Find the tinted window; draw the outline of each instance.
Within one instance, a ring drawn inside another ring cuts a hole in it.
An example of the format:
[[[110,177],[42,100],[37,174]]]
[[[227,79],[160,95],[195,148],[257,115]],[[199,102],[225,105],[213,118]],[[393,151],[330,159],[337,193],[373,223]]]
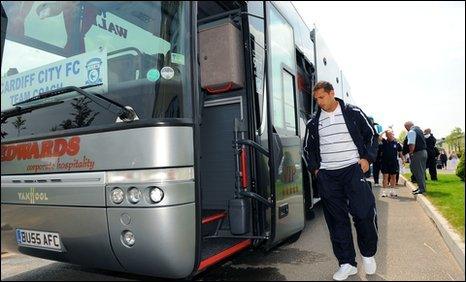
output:
[[[192,118],[192,106],[189,75],[188,7],[185,2],[78,2],[44,2],[38,1],[30,2],[1,2],[9,19],[2,61],[1,103],[2,111],[11,107],[15,104],[45,92],[71,85],[80,87],[87,86],[86,91],[111,99],[122,105],[133,108],[140,120],[156,118]],[[9,119],[2,125],[2,138],[26,136],[60,130],[68,130],[74,128],[115,124],[118,117],[90,100],[73,92],[59,98],[64,103],[40,109]]]
[[[292,136],[296,135],[296,119],[294,83],[294,75],[296,67],[296,63],[293,31],[291,27],[281,15],[273,8],[270,11],[270,21],[269,25],[271,66],[271,89],[273,100],[273,114],[272,112],[274,126],[282,136]]]

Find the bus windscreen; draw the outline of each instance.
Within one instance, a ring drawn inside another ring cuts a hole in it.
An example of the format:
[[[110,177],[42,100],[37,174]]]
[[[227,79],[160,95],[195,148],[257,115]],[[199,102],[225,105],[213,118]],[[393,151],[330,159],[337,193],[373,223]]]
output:
[[[12,109],[17,104],[46,92],[70,86],[85,87],[88,92],[100,95],[125,106],[129,106],[137,112],[140,119],[192,118],[192,99],[188,81],[189,67],[188,7],[185,2],[157,1],[132,2],[68,1],[3,1],[2,5],[7,17],[7,27],[1,67],[1,111]],[[6,120],[2,124],[2,139],[15,138],[85,127],[112,125],[117,121],[116,116],[91,102],[89,98],[72,92],[63,103],[41,108]]]

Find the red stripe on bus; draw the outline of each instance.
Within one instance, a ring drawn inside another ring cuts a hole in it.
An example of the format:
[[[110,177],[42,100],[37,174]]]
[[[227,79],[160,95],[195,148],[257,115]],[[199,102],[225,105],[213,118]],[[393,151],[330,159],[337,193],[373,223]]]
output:
[[[252,239],[248,239],[223,251],[218,254],[213,256],[206,259],[201,262],[198,270],[200,271],[204,270],[208,267],[213,265],[222,260],[248,247],[252,244]]]
[[[202,224],[207,224],[212,222],[223,218],[226,217],[227,213],[225,212],[221,212],[223,213],[216,214],[206,217],[202,219]]]
[[[248,181],[247,164],[247,157],[246,146],[243,145],[241,152],[241,165],[242,187],[245,191],[248,185]]]

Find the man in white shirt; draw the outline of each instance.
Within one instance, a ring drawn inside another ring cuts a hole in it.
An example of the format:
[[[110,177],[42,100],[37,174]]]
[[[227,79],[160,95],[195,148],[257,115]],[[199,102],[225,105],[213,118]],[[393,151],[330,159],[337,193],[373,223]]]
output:
[[[357,234],[357,239],[365,270],[367,274],[374,274],[376,270],[376,263],[374,257],[377,250],[377,216],[374,196],[364,174],[369,170],[369,163],[376,159],[378,147],[377,134],[365,114],[357,107],[345,104],[341,99],[335,98],[334,88],[329,82],[321,81],[315,85],[313,92],[319,108],[314,117],[308,121],[303,152],[309,171],[315,174],[317,179],[317,187],[322,199],[324,214],[329,231],[334,253],[338,260],[340,267],[333,277],[336,281],[345,280],[349,276],[357,273],[357,267],[350,220],[347,213],[352,215]]]

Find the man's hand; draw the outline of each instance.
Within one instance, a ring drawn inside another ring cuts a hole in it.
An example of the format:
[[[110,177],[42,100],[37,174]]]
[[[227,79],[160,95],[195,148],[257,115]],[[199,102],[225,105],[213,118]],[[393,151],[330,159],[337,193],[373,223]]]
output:
[[[319,171],[319,169],[316,169],[314,173],[315,176],[317,176]]]
[[[358,161],[358,163],[361,167],[362,170],[365,174],[369,169],[369,163],[366,159],[362,159]]]

